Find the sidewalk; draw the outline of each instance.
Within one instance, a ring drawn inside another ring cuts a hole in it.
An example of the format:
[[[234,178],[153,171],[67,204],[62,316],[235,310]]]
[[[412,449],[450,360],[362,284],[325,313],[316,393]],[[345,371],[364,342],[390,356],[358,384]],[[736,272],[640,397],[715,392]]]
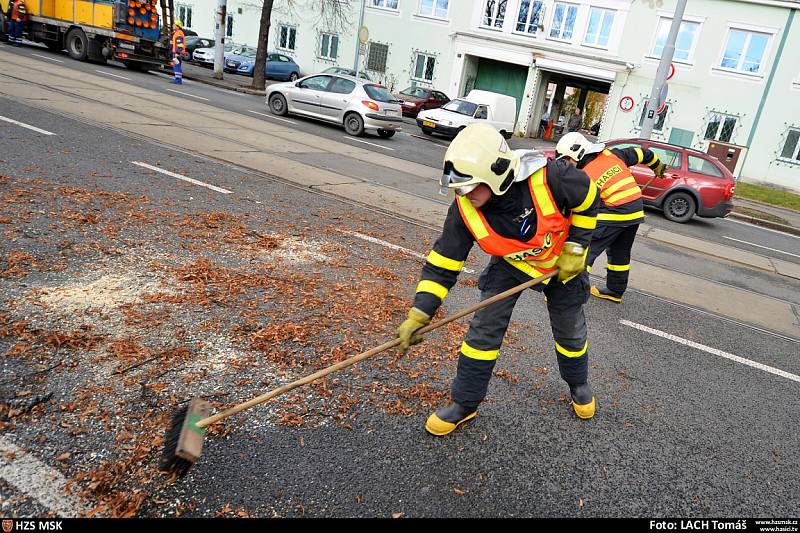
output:
[[[252,88],[252,78],[235,74],[225,73],[222,80],[214,79],[214,72],[213,68],[207,68],[187,62],[182,62],[183,78],[190,80],[229,90],[247,94],[264,96],[266,93],[262,90],[256,90]],[[276,83],[275,81],[267,80],[266,85]],[[165,68],[164,72],[172,72]]]
[[[734,210],[729,216],[734,219],[745,221],[757,225],[800,236],[800,212],[794,210],[783,208],[752,200],[734,197]]]

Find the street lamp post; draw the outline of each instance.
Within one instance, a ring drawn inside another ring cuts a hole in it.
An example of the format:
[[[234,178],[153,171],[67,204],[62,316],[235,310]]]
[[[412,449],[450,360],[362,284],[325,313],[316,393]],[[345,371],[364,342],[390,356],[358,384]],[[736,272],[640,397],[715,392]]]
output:
[[[675,48],[675,44],[686,6],[687,0],[678,0],[675,10],[667,39],[664,46],[649,100],[647,102],[645,114],[641,129],[640,138],[645,139],[650,139],[652,134],[653,128],[657,118],[657,112],[661,103],[659,101],[662,89],[666,83],[666,80],[673,57]]]
[[[363,26],[366,0],[361,0],[360,14],[359,19],[358,30],[356,33],[356,45],[354,63],[355,76],[358,77],[359,73],[360,61],[360,50],[361,46],[360,35],[360,30]]]
[[[214,71],[214,78],[223,80],[224,44],[226,31],[227,13],[226,15],[227,0],[217,0],[216,20],[215,29],[215,48]]]

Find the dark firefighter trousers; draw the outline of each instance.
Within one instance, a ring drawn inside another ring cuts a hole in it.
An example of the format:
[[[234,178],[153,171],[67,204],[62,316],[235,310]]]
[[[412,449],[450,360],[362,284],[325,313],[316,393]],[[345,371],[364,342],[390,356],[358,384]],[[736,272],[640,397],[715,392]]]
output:
[[[546,285],[537,285],[532,288],[546,295],[552,332],[556,343],[564,350],[573,353],[568,357],[555,350],[561,376],[567,383],[576,385],[588,382],[588,357],[587,330],[583,308],[589,296],[588,274],[584,272],[564,285],[555,278]],[[470,324],[465,343],[473,349],[484,351],[500,350],[516,302],[521,292],[477,311]],[[451,387],[451,400],[468,409],[474,410],[485,397],[496,359],[485,360],[468,357],[462,350],[459,356],[456,376]],[[493,257],[479,278],[479,287],[482,301],[531,279],[500,258]]]
[[[627,225],[608,225],[599,223],[593,234],[587,260],[587,264],[591,267],[596,259],[605,251],[607,255],[607,270],[606,285],[608,289],[621,296],[627,288],[630,268],[631,251],[639,224]]]

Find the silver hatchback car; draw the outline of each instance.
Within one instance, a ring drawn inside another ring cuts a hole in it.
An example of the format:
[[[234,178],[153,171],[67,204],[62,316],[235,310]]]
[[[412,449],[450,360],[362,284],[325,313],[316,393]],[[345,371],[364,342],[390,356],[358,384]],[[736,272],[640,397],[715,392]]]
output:
[[[306,77],[294,82],[281,83],[270,85],[267,89],[267,103],[271,112],[276,115],[297,114],[343,125],[349,135],[360,136],[367,130],[376,132],[381,138],[391,138],[402,126],[402,109],[398,100],[385,88],[374,82],[345,75],[319,74]]]

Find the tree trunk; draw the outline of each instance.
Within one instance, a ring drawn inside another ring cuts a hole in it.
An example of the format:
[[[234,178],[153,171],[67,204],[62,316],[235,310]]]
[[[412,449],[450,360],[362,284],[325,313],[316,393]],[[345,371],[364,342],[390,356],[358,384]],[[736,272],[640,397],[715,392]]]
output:
[[[261,16],[257,50],[253,75],[253,88],[259,90],[265,90],[265,72],[267,60],[267,56],[271,14],[274,0],[264,0]]]

